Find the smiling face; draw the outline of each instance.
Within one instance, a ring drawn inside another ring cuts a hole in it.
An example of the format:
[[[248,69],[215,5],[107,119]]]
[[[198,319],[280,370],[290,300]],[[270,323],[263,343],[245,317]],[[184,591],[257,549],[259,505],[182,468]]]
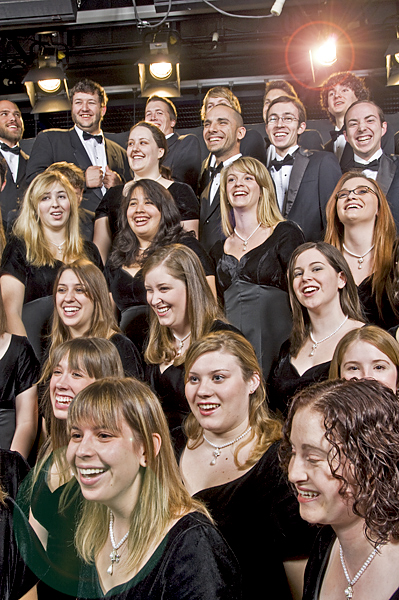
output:
[[[87,333],[91,325],[94,308],[93,302],[86,293],[85,287],[80,281],[75,272],[67,268],[61,275],[57,287],[55,299],[55,305],[59,316],[65,326],[69,328],[72,338],[80,337]]]
[[[313,248],[305,251],[300,254],[297,259],[293,271],[293,289],[296,296],[301,305],[308,309],[314,309],[327,306],[339,300],[339,291],[347,284],[343,273],[337,273],[330,264],[327,259],[319,250]]]
[[[143,445],[123,418],[117,431],[113,431],[104,424],[80,423],[73,426],[71,430],[71,436],[67,451],[67,459],[70,464],[81,487],[82,494],[86,499],[98,502],[107,506],[114,511],[126,511],[130,514],[137,502],[141,487],[141,475],[140,468],[146,466],[146,459]]]
[[[228,200],[231,206],[236,209],[243,208],[248,209],[257,208],[261,192],[261,189],[254,176],[248,173],[244,173],[232,167],[229,170],[226,181],[226,189]]]
[[[327,458],[331,446],[324,436],[325,432],[322,415],[309,407],[305,407],[296,412],[293,419],[290,439],[292,446],[292,454],[288,470],[289,481],[294,484],[297,492],[301,517],[310,523],[317,524],[329,524],[334,527],[345,527],[361,519],[353,514],[350,503],[339,494],[342,483],[337,479],[333,477]]]
[[[136,173],[142,174],[158,165],[160,159],[164,153],[164,148],[159,148],[150,130],[142,126],[138,126],[130,131],[127,147],[127,152],[129,164],[132,170]]]
[[[328,111],[336,118],[343,118],[348,108],[355,102],[356,102],[357,98],[353,90],[349,86],[345,85],[337,84],[330,89],[327,95],[327,99]]]
[[[158,231],[161,219],[161,213],[151,200],[151,199],[146,196],[144,190],[140,187],[136,187],[132,193],[127,209],[127,220],[130,227],[139,240],[150,242],[153,240]]]
[[[100,98],[98,94],[93,94],[81,92],[76,92],[73,96],[71,110],[72,121],[82,130],[92,134],[98,134],[100,131],[101,122],[106,112],[106,106],[101,106]]]
[[[51,188],[41,197],[37,209],[38,216],[43,227],[50,230],[58,230],[62,229],[67,225],[70,214],[70,202],[65,188],[59,183],[55,182]]]
[[[20,111],[14,103],[3,99],[0,103],[0,140],[2,141],[11,147],[15,145],[22,138],[24,130],[24,125]]]
[[[239,124],[240,120],[239,114],[233,109],[224,104],[220,104],[207,111],[204,123],[203,135],[205,143],[209,152],[213,153],[220,162],[239,153],[240,149],[240,141],[245,135],[245,128]]]
[[[249,396],[259,385],[259,376],[255,373],[248,381],[244,380],[240,365],[236,357],[223,351],[216,351],[201,355],[193,364],[189,371],[185,388],[185,393],[192,412],[199,423],[205,430],[220,434],[224,433],[233,432],[239,429],[245,430],[248,426],[249,412]]]
[[[66,420],[69,406],[77,393],[96,380],[89,376],[87,372],[82,368],[74,369],[70,367],[68,353],[60,361],[53,370],[49,385],[50,398],[55,419]]]
[[[351,192],[347,198],[338,198],[336,207],[338,218],[343,225],[361,222],[375,222],[378,213],[379,203],[376,189],[374,185],[366,179],[360,177],[356,177],[346,181],[343,185],[340,191],[347,190],[357,190],[358,193]],[[364,189],[365,187],[370,188],[375,192]]]
[[[381,147],[381,137],[385,134],[387,126],[386,122],[381,123],[380,117],[376,106],[367,102],[357,104],[347,111],[345,118],[346,128],[345,137],[353,149],[355,154],[364,160],[369,160]]]
[[[157,100],[151,100],[147,105],[145,111],[145,121],[153,123],[158,126],[165,135],[168,135],[172,133],[177,120],[171,118],[168,107],[167,103]]]
[[[172,276],[162,264],[148,272],[145,278],[145,286],[147,294],[147,301],[151,308],[155,313],[161,325],[168,327],[181,338],[190,329],[190,325],[187,312],[187,289],[184,282]]]
[[[299,123],[299,112],[297,106],[290,102],[279,102],[270,109],[267,115],[266,131],[271,142],[275,146],[277,154],[281,156],[285,156],[289,149],[298,143],[298,136],[306,129],[306,122]],[[281,121],[283,117],[294,119],[289,123]],[[270,119],[275,119],[275,122],[270,123]]]
[[[346,379],[360,379],[365,378],[370,379],[374,379],[384,384],[396,393],[397,389],[398,372],[397,368],[390,358],[375,346],[363,340],[358,340],[350,344],[343,356],[340,369],[340,376]]]

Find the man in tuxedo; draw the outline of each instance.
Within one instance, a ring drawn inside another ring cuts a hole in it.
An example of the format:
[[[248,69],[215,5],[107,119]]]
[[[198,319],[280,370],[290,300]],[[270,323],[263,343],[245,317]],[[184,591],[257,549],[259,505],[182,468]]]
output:
[[[0,204],[4,228],[6,230],[7,215],[12,210],[17,209],[22,201],[24,193],[27,187],[26,176],[26,167],[29,156],[22,151],[19,146],[19,142],[22,138],[24,130],[24,125],[21,113],[16,104],[7,100],[0,100],[0,153],[7,163],[6,185],[2,191],[0,198]]]
[[[194,134],[178,135],[174,130],[177,120],[177,113],[175,105],[167,98],[154,95],[147,100],[145,111],[145,120],[158,126],[164,134],[167,140],[168,146],[168,151],[166,157],[163,161],[163,165],[171,169],[173,179],[190,185],[196,192],[201,165],[201,149],[199,140]]]
[[[349,107],[346,113],[344,123],[344,132],[345,138],[353,151],[353,158],[346,166],[344,172],[354,169],[360,169],[366,176],[376,180],[387,197],[397,227],[399,231],[399,156],[386,154],[383,150],[381,142],[387,127],[383,111],[380,107],[370,100],[358,100]]]
[[[220,103],[208,111],[205,117],[203,135],[208,150],[215,158],[215,167],[213,167],[210,180],[203,191],[200,198],[200,222],[199,239],[208,252],[217,241],[224,238],[221,228],[220,199],[220,172],[222,168],[228,166],[241,156],[240,149],[240,143],[245,135],[246,130],[240,113],[229,106]]]
[[[332,153],[302,149],[298,144],[298,136],[306,129],[306,112],[302,102],[298,99],[287,96],[282,96],[272,101],[268,109],[266,117],[266,130],[270,140],[276,149],[276,158],[271,162],[269,170],[275,184],[277,198],[280,209],[284,217],[296,222],[302,229],[307,241],[315,241],[322,240],[326,222],[325,209],[327,202],[341,175],[341,171],[337,159]]]
[[[84,208],[94,211],[107,190],[131,178],[131,174],[125,150],[118,144],[104,137],[101,127],[101,123],[107,108],[107,97],[104,90],[99,84],[88,79],[83,79],[74,86],[70,93],[72,119],[75,125],[71,130],[52,129],[41,132],[36,138],[27,167],[26,177],[28,182],[32,181],[37,174],[42,172],[49,166],[55,162],[65,161],[75,164],[85,171],[86,190],[83,202]]]

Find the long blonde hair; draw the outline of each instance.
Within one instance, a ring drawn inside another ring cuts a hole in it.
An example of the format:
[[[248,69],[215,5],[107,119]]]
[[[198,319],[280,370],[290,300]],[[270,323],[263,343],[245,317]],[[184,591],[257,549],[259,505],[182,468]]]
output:
[[[70,262],[84,255],[83,242],[79,232],[79,226],[78,203],[75,191],[66,177],[58,171],[50,172],[45,171],[36,176],[29,186],[25,193],[21,211],[13,227],[14,235],[23,240],[26,246],[26,257],[28,262],[34,266],[39,267],[47,265],[55,266],[57,262],[52,253],[52,248],[45,235],[42,226],[38,209],[40,201],[44,195],[58,183],[65,189],[70,205],[70,213],[66,228],[66,239],[63,258],[63,262]]]
[[[221,220],[223,233],[228,237],[233,234],[234,228],[233,210],[229,202],[226,189],[227,185],[227,178],[230,171],[234,169],[242,173],[246,173],[252,175],[260,188],[260,196],[257,207],[257,218],[259,223],[266,227],[270,227],[274,228],[277,224],[285,220],[280,212],[277,201],[274,186],[270,175],[266,167],[259,161],[251,157],[241,157],[222,170],[220,185],[220,198]]]
[[[106,378],[92,384],[80,392],[73,401],[68,412],[68,431],[82,424],[100,425],[114,432],[119,432],[123,421],[129,426],[138,442],[144,446],[147,466],[141,468],[141,490],[137,504],[132,508],[128,541],[128,555],[126,570],[130,571],[139,566],[150,548],[158,545],[167,532],[173,520],[195,510],[208,514],[203,505],[191,497],[182,482],[178,469],[165,416],[159,401],[147,385],[134,379],[120,379]],[[105,505],[92,501],[84,500],[81,516],[76,530],[75,541],[78,551],[85,561],[93,562],[106,543],[109,533],[109,510]],[[161,437],[161,444],[158,454],[154,446],[154,433]]]

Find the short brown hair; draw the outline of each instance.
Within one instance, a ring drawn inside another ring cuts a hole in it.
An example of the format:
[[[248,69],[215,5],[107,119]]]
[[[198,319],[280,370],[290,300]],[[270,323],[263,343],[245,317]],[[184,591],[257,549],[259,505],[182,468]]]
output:
[[[73,100],[73,96],[77,93],[85,93],[98,96],[100,103],[102,107],[107,105],[108,99],[107,95],[103,87],[99,84],[88,78],[84,78],[79,80],[70,91],[69,95],[71,103]]]
[[[307,118],[306,111],[304,104],[300,101],[298,97],[284,96],[280,96],[271,102],[268,109],[266,117],[266,122],[267,122],[270,110],[277,104],[282,103],[291,103],[297,108],[298,112],[299,124],[305,122]]]

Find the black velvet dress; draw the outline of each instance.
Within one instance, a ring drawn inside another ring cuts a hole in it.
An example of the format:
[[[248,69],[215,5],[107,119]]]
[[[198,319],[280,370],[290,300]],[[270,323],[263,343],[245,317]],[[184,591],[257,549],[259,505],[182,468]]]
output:
[[[248,472],[228,483],[202,490],[193,496],[205,502],[217,526],[238,559],[243,579],[243,600],[252,600],[260,598],[277,598],[281,600],[292,600],[282,562],[307,557],[310,552],[316,533],[299,515],[298,503],[279,464],[278,453],[278,443],[274,443],[266,452],[258,462]],[[210,447],[210,459],[213,451]]]
[[[268,378],[273,361],[277,358],[281,345],[289,335],[292,327],[291,313],[288,294],[287,275],[288,262],[294,249],[305,241],[302,231],[294,222],[286,221],[278,224],[271,235],[264,243],[248,252],[239,260],[223,251],[224,242],[217,242],[211,250],[211,257],[215,260],[218,290],[223,296],[227,320],[241,330],[246,338],[252,343],[262,368],[265,381]]]
[[[0,448],[9,449],[15,432],[15,399],[21,393],[27,390],[37,383],[40,375],[40,366],[32,347],[27,338],[20,336],[12,335],[9,346],[4,355],[0,360]]]
[[[127,337],[118,333],[112,336],[109,341],[113,343],[119,353],[124,371],[126,377],[134,377],[143,380],[144,373],[141,356],[135,344]]]
[[[241,600],[241,583],[236,559],[222,537],[205,516],[195,512],[182,517],[171,529],[143,568],[127,583],[114,587],[106,595],[102,591],[95,566],[86,564],[82,571],[78,599],[109,598],[116,600]]]
[[[398,317],[393,310],[386,293],[382,296],[382,315],[380,315],[372,289],[372,281],[371,277],[368,277],[357,286],[359,298],[363,311],[367,323],[375,325],[387,330],[393,327],[399,323]],[[399,312],[399,305],[396,307]]]

